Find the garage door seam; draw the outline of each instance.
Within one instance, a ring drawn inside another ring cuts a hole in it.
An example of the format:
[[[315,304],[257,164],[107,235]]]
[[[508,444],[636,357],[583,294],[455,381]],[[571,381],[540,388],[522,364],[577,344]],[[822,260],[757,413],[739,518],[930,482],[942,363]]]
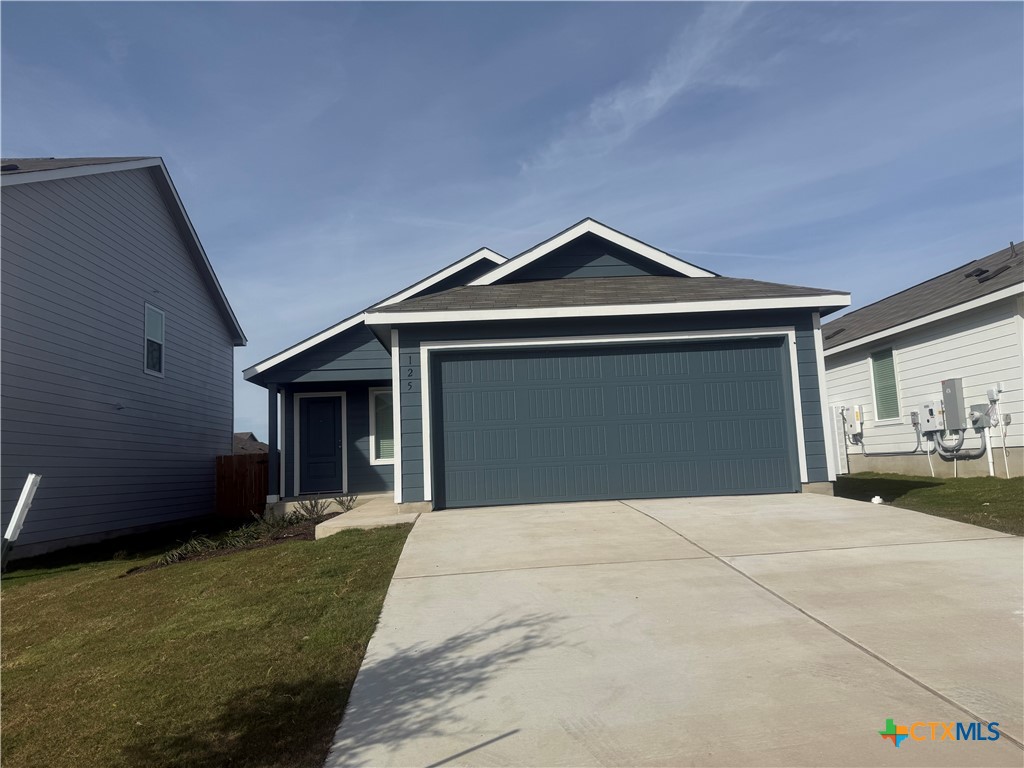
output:
[[[770,588],[728,561],[707,549],[655,517],[623,501],[618,502],[648,517],[674,533],[757,586],[835,635],[903,677],[984,725],[992,728],[994,724],[953,699],[927,684],[854,639]],[[1002,736],[1019,748],[1024,750],[1024,744],[1001,728],[996,728]]]
[[[629,560],[619,560],[595,562],[526,566],[445,573],[431,574],[424,574],[409,576],[394,576],[392,581],[457,576],[548,569],[585,567],[610,565],[670,562],[703,559],[708,559],[714,555],[693,555],[681,557]]]
[[[912,546],[932,544],[939,544],[972,541],[982,541],[1002,539],[1011,539],[1016,537],[1008,534],[992,536],[944,540],[916,541],[866,545],[859,545],[840,547],[826,547],[802,550],[770,551],[751,553],[742,553],[723,555],[723,557],[735,558],[822,552],[852,550],[870,548],[878,548],[904,546]]]

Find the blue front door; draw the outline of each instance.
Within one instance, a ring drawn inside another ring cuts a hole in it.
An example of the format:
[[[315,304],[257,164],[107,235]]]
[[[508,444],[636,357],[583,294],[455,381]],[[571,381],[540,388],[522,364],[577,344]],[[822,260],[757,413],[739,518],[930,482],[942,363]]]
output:
[[[303,397],[299,400],[300,449],[299,454],[299,494],[334,492],[344,491],[343,459],[344,445],[342,418],[342,399],[337,396]]]

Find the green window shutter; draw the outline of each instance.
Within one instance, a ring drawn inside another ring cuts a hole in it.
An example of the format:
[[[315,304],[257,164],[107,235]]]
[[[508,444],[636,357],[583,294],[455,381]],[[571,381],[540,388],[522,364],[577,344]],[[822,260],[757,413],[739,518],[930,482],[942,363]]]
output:
[[[873,378],[876,420],[893,419],[900,417],[897,385],[896,383],[895,368],[892,348],[871,355]]]
[[[390,392],[382,392],[375,395],[374,401],[375,431],[375,452],[377,460],[394,460],[394,452],[392,397]]]

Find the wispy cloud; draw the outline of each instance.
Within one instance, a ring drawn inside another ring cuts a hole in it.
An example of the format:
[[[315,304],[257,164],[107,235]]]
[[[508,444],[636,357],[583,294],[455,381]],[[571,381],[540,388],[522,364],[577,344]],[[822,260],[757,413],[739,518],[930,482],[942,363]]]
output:
[[[753,81],[728,72],[719,65],[723,56],[736,41],[738,28],[747,6],[740,3],[714,3],[706,6],[699,16],[678,35],[666,54],[641,82],[625,84],[592,100],[584,115],[571,121],[537,156],[523,164],[524,171],[554,168],[573,160],[603,155],[628,141],[637,131],[657,118],[677,96],[698,86],[709,85],[749,86]]]

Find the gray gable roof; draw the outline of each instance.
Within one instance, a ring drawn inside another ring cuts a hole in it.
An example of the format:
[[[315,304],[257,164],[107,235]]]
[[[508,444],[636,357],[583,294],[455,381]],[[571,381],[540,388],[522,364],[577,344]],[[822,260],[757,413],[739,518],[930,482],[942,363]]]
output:
[[[50,170],[58,170],[86,166],[126,162],[148,159],[156,159],[148,156],[136,156],[134,157],[96,157],[74,158],[3,158],[0,162],[1,168],[0,172],[4,175]]]
[[[974,300],[1024,282],[1024,247],[1019,245],[1003,249],[987,256],[967,263],[948,272],[840,317],[822,326],[824,350],[830,349],[957,305]]]
[[[599,306],[749,299],[813,297],[839,294],[844,292],[771,283],[748,279],[719,277],[701,278],[663,276],[635,276],[630,277],[564,278],[528,282],[458,287],[438,294],[410,299],[378,310],[382,312],[418,312]]]

